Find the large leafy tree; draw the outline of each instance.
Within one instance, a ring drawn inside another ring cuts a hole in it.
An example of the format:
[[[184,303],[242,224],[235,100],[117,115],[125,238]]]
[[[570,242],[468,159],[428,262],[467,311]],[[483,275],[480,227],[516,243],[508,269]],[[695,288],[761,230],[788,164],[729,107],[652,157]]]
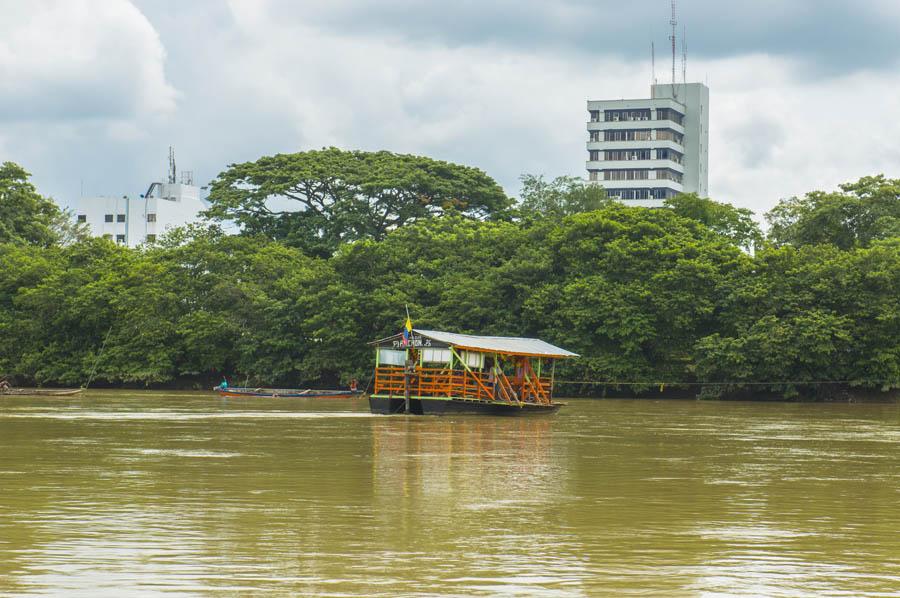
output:
[[[896,299],[900,289],[900,240],[875,242],[871,248],[844,251],[827,244],[796,247],[767,248],[753,257],[752,268],[725,278],[721,284],[726,291],[718,304],[715,332],[697,341],[694,352],[695,371],[700,379],[733,383],[738,387],[751,383],[753,389],[792,394],[809,393],[843,383],[887,390],[900,387],[900,307]],[[808,382],[829,382],[825,386]]]
[[[888,179],[881,175],[864,177],[857,182],[840,185],[841,192],[812,191],[801,198],[794,197],[780,201],[765,217],[770,225],[769,236],[778,245],[832,244],[843,250],[869,246],[873,241],[900,236],[900,179]]]
[[[750,250],[760,242],[763,237],[758,225],[754,220],[752,211],[745,208],[737,208],[729,204],[717,202],[707,198],[701,198],[695,193],[682,193],[664,201],[665,206],[681,216],[695,220],[717,233],[728,238],[741,247]]]
[[[29,180],[30,174],[17,164],[5,161],[0,167],[0,243],[21,243],[42,246],[47,246],[60,242],[71,242],[83,234],[82,230],[72,222],[71,214],[61,209],[50,199],[40,195]]]
[[[451,211],[470,217],[484,218],[507,208],[510,202],[500,186],[481,170],[419,156],[386,152],[345,151],[335,148],[263,157],[256,161],[232,165],[212,183],[209,199],[212,205],[206,214],[215,219],[236,221],[246,233],[283,241],[300,248],[311,254],[331,255],[341,243],[363,239],[382,239],[390,231],[409,223]]]
[[[545,180],[543,175],[523,174],[520,179],[522,185],[519,207],[525,217],[535,215],[558,218],[599,209],[608,204],[609,200],[603,187],[572,176],[559,176],[550,181]]]

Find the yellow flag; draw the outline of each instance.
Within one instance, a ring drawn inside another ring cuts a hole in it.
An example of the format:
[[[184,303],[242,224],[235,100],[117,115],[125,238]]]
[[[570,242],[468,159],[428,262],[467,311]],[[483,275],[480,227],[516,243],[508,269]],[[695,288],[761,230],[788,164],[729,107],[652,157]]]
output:
[[[412,332],[413,328],[410,317],[408,315],[405,323],[405,327],[407,331],[408,332]]]

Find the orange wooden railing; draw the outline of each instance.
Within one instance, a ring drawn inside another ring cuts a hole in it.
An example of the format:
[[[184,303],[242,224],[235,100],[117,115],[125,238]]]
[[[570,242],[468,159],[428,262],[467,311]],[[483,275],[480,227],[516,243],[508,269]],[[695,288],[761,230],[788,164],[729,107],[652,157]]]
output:
[[[410,376],[410,394],[414,396],[467,398],[478,400],[500,400],[510,403],[526,402],[549,403],[551,395],[551,383],[550,378],[536,376],[529,367],[525,369],[526,375],[514,385],[502,371],[495,378],[495,382],[491,382],[489,372],[418,367]],[[380,395],[387,395],[391,397],[403,397],[405,390],[405,369],[399,366],[378,366],[375,370],[373,393]]]

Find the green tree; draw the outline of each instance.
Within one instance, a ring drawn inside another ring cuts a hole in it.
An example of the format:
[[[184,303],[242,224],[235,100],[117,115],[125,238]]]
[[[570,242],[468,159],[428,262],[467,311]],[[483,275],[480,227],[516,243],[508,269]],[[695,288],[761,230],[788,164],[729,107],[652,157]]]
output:
[[[345,151],[335,148],[263,157],[256,161],[232,165],[212,183],[209,199],[212,205],[206,214],[211,218],[236,221],[248,235],[260,235],[296,246],[313,255],[329,256],[343,243],[363,239],[381,239],[390,231],[416,221],[451,211],[475,218],[487,217],[507,208],[510,202],[498,184],[481,170],[419,156],[379,152]]]
[[[717,233],[731,240],[740,247],[750,250],[762,241],[763,237],[759,227],[753,218],[753,212],[745,208],[736,208],[730,204],[717,202],[707,198],[701,198],[695,193],[683,193],[664,200],[664,205],[679,215],[697,221]]]
[[[769,238],[778,245],[803,245],[829,243],[846,250],[858,247],[866,247],[876,240],[900,236],[900,179],[888,179],[881,175],[864,177],[857,182],[840,185],[841,192],[812,191],[801,198],[794,197],[780,201],[765,217],[770,226]]]
[[[520,179],[522,185],[519,207],[524,216],[537,215],[560,218],[578,213],[593,211],[608,204],[609,200],[603,187],[572,176],[559,176],[548,182],[543,175],[523,174]]]
[[[900,305],[895,299],[900,291],[900,240],[873,243],[871,248],[843,251],[832,245],[789,246],[765,249],[757,253],[750,265],[721,281],[724,292],[717,306],[717,321],[712,334],[697,341],[693,359],[697,376],[706,381],[731,381],[741,383],[771,383],[768,387],[752,386],[756,389],[813,396],[821,387],[808,382],[848,382],[852,385],[885,390],[900,387]]]
[[[583,356],[564,367],[576,379],[620,381],[688,381],[691,349],[696,339],[715,331],[717,305],[722,301],[724,290],[721,283],[734,271],[743,271],[750,258],[731,243],[696,222],[666,210],[627,207],[617,203],[601,210],[570,217],[549,231],[544,244],[552,260],[552,276],[538,284],[526,301],[523,317],[533,331]]]
[[[5,161],[0,167],[0,243],[23,243],[41,246],[47,246],[60,242],[71,242],[84,235],[84,227],[80,227],[72,222],[71,213],[62,210],[51,200],[39,194],[29,180],[30,174],[17,164]]]

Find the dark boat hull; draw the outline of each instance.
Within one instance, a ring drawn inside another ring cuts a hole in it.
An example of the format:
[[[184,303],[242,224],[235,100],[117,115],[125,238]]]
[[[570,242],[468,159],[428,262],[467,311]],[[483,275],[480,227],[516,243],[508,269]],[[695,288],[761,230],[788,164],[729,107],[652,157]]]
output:
[[[8,388],[10,389],[0,390],[0,396],[72,396],[77,395],[83,392],[83,389],[49,389],[27,388]]]
[[[277,398],[330,398],[339,399],[359,397],[363,394],[362,391],[324,390],[273,389],[257,388],[252,389],[246,388],[235,387],[226,389],[217,389],[218,394],[223,397],[254,397]]]
[[[562,404],[558,403],[547,405],[527,403],[520,405],[492,402],[452,399],[410,399],[410,413],[416,415],[442,415],[467,414],[514,416],[552,414],[557,412]],[[369,396],[370,411],[374,414],[404,414],[405,405],[404,398],[390,398]]]

